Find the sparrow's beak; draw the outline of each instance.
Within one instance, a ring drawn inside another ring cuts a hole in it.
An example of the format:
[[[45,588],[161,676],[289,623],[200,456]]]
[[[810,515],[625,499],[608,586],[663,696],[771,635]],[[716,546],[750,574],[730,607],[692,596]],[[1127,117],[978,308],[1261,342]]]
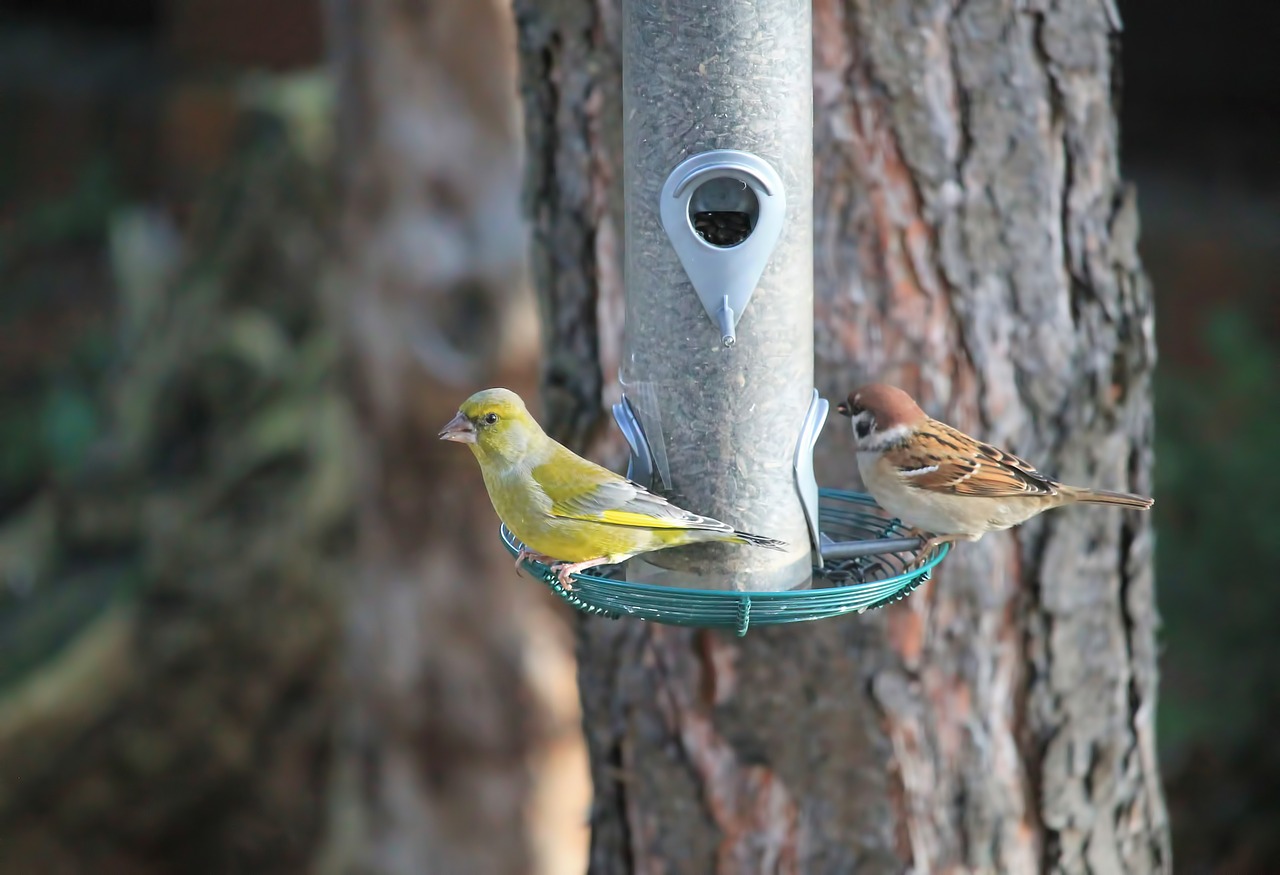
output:
[[[459,411],[439,433],[439,439],[465,443],[476,443],[476,433],[474,425]]]
[[[847,402],[840,402],[836,408],[838,413],[847,417],[851,416],[851,412]]]

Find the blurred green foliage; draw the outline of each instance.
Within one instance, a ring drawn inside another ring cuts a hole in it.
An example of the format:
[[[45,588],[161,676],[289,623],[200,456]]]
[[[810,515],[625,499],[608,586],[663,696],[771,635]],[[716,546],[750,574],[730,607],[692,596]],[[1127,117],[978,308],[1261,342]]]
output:
[[[105,426],[101,401],[95,390],[96,382],[107,368],[98,351],[99,336],[95,335],[78,344],[70,360],[51,362],[23,387],[7,393],[0,401],[0,517],[6,508],[26,496],[48,478],[57,479],[72,475],[78,470],[93,442],[100,437]],[[77,360],[90,355],[99,364],[85,365]]]
[[[225,598],[265,573],[281,592],[295,585],[326,605],[347,552],[351,509],[350,416],[336,380],[337,340],[320,298],[331,245],[329,185],[316,153],[301,149],[291,118],[271,108],[248,113],[234,159],[210,181],[183,235],[161,211],[118,201],[107,172],[93,171],[69,197],[29,210],[0,239],[0,334],[17,351],[0,365],[0,566],[0,693],[62,647],[112,604],[144,587],[146,595],[203,590],[201,576],[234,578],[216,597]],[[290,584],[291,568],[320,562],[322,566]],[[220,568],[204,568],[203,554],[223,556]]]
[[[352,577],[354,533],[353,420],[337,376],[339,342],[323,294],[333,251],[330,176],[294,133],[295,119],[264,98],[244,115],[233,150],[188,209],[117,202],[106,175],[89,174],[69,197],[15,216],[0,243],[0,617],[0,872],[100,871],[105,863],[126,868],[220,871],[302,871],[321,829],[338,679],[342,592]]]
[[[99,414],[88,392],[83,389],[68,385],[55,385],[45,399],[41,410],[40,429],[44,444],[47,448],[51,467],[58,471],[74,471],[85,455],[88,448],[100,430]]]
[[[115,169],[105,156],[98,156],[80,169],[75,186],[65,196],[34,204],[0,227],[0,345],[11,347],[0,368],[5,391],[0,394],[0,519],[13,504],[29,496],[47,478],[73,474],[103,427],[103,412],[97,390],[114,353],[111,327],[83,304],[86,295],[97,298],[96,309],[109,297],[92,288],[73,288],[92,284],[97,254],[106,240],[111,218],[123,205]],[[19,335],[50,338],[47,344],[28,340],[25,353],[11,351]],[[62,329],[48,325],[75,325],[68,343],[60,344]],[[44,344],[47,352],[34,352]]]
[[[1274,627],[1280,608],[1280,592],[1271,581],[1280,560],[1280,470],[1275,451],[1280,448],[1280,355],[1244,312],[1229,310],[1209,314],[1203,335],[1210,363],[1197,371],[1161,366],[1156,386],[1158,591],[1163,621],[1163,654],[1158,736],[1166,758],[1175,760],[1201,740],[1224,746],[1239,744],[1261,729],[1274,707],[1280,684],[1280,669]]]
[[[99,155],[85,164],[78,173],[76,184],[66,196],[38,203],[0,230],[0,269],[24,250],[77,242],[93,242],[101,239],[111,215],[124,202],[116,171],[109,158]]]

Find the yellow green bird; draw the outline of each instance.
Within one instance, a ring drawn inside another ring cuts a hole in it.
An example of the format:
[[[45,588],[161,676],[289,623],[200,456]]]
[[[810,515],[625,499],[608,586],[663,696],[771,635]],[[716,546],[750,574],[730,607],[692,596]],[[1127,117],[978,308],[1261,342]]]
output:
[[[785,551],[784,542],[739,531],[720,521],[686,511],[605,468],[580,457],[545,434],[516,393],[498,387],[473,394],[440,433],[439,438],[467,444],[479,462],[486,487],[497,515],[525,546],[516,560],[517,569],[525,558],[534,557],[551,565],[562,585],[571,590],[570,575],[598,565],[618,563],[638,554],[679,546],[714,541],[748,544]]]

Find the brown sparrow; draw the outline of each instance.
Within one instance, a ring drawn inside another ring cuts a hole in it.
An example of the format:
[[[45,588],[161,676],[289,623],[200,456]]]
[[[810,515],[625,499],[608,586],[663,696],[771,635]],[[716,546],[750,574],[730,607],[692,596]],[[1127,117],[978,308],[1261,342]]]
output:
[[[926,546],[957,540],[977,541],[986,533],[1013,527],[1046,510],[1073,503],[1094,503],[1144,509],[1152,507],[1153,500],[1142,496],[1064,485],[1042,474],[1026,462],[927,416],[907,393],[890,385],[872,384],[853,391],[837,410],[851,419],[860,473],[868,491],[884,509],[917,530],[931,534]]]

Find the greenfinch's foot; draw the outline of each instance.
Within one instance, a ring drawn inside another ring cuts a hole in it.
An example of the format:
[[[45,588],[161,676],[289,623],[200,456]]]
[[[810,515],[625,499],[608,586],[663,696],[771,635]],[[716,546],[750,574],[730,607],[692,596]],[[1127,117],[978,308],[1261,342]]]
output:
[[[530,550],[526,547],[522,547],[515,559],[514,565],[518,575],[521,575],[523,564],[526,559],[531,559],[549,565],[555,561],[552,558],[544,554]]]
[[[571,582],[570,575],[601,565],[609,563],[609,557],[602,557],[575,563],[563,563],[553,566],[552,570],[556,573],[557,579],[566,591],[573,591],[574,587]]]

